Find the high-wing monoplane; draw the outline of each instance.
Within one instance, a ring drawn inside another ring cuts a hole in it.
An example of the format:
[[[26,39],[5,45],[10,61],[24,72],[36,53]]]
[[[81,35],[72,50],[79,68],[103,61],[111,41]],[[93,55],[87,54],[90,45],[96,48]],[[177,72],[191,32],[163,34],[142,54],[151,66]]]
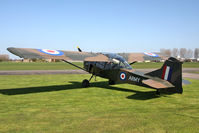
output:
[[[156,89],[156,93],[159,94],[161,90],[166,90],[177,93],[183,93],[182,82],[182,63],[176,59],[172,57],[166,60],[161,68],[151,72],[145,74],[137,71],[130,66],[137,61],[146,60],[154,60],[161,57],[154,53],[135,53],[137,54],[129,53],[117,53],[119,54],[111,53],[103,53],[83,52],[79,47],[77,51],[67,51],[59,50],[41,49],[19,48],[10,47],[6,49],[12,53],[22,58],[27,59],[31,59],[35,58],[42,59],[59,59],[91,74],[93,74],[89,80],[86,79],[82,81],[82,87],[89,87],[89,83],[94,76],[98,76],[109,80],[108,82],[110,85],[126,83],[145,87],[149,88]],[[72,63],[71,61],[83,61],[84,67],[80,67]],[[132,62],[130,64],[127,62]]]

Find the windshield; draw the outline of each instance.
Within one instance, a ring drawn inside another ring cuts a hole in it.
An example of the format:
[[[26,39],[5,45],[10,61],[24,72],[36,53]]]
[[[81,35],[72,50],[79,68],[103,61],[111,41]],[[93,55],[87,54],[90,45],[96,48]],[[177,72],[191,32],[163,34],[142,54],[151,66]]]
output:
[[[132,68],[125,59],[121,56],[117,54],[109,53],[102,53],[107,56],[113,64],[113,68],[116,68],[114,69],[119,68],[123,68],[131,70]]]

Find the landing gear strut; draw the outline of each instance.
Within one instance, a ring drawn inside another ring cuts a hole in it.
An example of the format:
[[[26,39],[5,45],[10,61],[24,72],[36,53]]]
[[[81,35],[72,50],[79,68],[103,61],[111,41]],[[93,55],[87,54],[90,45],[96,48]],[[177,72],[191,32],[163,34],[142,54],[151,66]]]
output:
[[[90,83],[89,83],[91,79],[92,79],[94,75],[92,75],[89,80],[85,79],[82,81],[82,87],[85,88],[89,87],[90,85]]]

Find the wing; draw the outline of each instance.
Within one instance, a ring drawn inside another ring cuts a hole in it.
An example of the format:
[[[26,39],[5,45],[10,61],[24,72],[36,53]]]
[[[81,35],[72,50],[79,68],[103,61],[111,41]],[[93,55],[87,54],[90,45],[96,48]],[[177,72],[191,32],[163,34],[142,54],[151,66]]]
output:
[[[162,57],[155,53],[143,52],[145,53],[118,53],[119,55],[124,57],[128,62],[140,61],[144,61],[148,60],[153,61],[160,61]]]
[[[33,58],[42,59],[56,59],[69,60],[80,61],[84,60],[88,58],[88,59],[92,57],[97,57],[100,55],[97,53],[86,52],[70,51],[57,50],[43,49],[39,49],[23,48],[18,48],[10,47],[6,49],[8,50],[8,51],[22,58],[29,59],[35,59]]]

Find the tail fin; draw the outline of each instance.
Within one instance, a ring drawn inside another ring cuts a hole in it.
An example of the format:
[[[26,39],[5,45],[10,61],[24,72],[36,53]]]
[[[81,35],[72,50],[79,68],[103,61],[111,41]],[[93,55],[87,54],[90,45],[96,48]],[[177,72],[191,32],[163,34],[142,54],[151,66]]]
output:
[[[146,74],[147,75],[148,75],[161,78],[161,79],[166,80],[171,83],[176,87],[173,88],[168,90],[171,90],[172,92],[183,93],[182,82],[182,62],[181,62],[175,58],[171,57],[169,59],[165,61],[165,62],[161,68],[161,69],[156,70]]]

